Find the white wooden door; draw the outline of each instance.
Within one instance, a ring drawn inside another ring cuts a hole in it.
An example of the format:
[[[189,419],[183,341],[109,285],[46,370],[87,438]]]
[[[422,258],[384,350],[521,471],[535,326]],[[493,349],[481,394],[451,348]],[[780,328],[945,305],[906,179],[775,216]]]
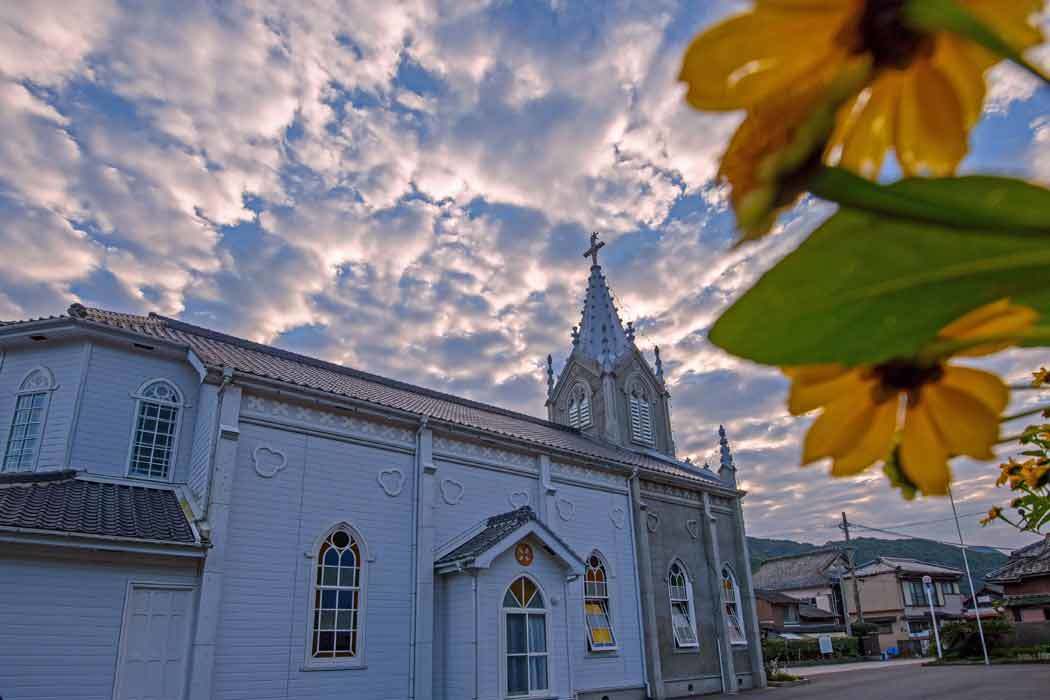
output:
[[[185,683],[189,645],[188,638],[192,590],[188,588],[173,588],[131,584],[125,614],[117,676],[115,700],[181,700]]]

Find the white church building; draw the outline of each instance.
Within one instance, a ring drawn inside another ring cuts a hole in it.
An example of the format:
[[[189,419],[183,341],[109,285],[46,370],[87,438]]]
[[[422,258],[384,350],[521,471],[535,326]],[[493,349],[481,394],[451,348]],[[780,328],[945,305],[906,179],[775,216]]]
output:
[[[62,316],[0,324],[0,698],[4,700],[241,700],[354,698],[364,700],[503,700],[517,698],[604,700],[679,697],[765,685],[735,469],[723,431],[719,472],[676,459],[661,362],[650,368],[618,316],[592,241],[592,266],[581,322],[561,375],[549,371],[548,421],[425,389],[158,316],[139,316],[74,305]]]

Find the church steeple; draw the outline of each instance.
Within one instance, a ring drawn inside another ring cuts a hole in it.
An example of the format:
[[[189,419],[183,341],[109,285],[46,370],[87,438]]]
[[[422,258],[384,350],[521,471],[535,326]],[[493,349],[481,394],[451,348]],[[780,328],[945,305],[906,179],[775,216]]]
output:
[[[594,232],[590,238],[590,246],[583,257],[592,259],[580,324],[572,329],[572,350],[556,382],[550,387],[551,367],[548,363],[548,412],[550,420],[571,426],[586,434],[634,449],[653,450],[674,456],[674,445],[670,430],[669,400],[659,359],[655,372],[635,345],[635,324],[622,322],[597,256],[604,244]]]
[[[591,247],[582,256],[591,257],[592,261],[581,321],[578,332],[574,337],[575,351],[590,359],[595,360],[602,367],[612,367],[618,358],[624,354],[633,344],[623,326],[601,267],[598,262],[598,252],[606,243],[598,241],[598,233],[591,233]]]

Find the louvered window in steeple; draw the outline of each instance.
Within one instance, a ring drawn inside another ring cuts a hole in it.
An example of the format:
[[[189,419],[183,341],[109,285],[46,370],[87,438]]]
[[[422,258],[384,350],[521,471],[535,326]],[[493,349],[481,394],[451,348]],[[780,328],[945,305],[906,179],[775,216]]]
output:
[[[592,422],[590,393],[585,386],[581,384],[574,387],[570,395],[570,400],[568,408],[568,418],[570,426],[580,429],[588,428]]]
[[[651,405],[646,392],[640,385],[633,385],[629,394],[629,403],[632,441],[648,445],[654,444],[654,437]]]

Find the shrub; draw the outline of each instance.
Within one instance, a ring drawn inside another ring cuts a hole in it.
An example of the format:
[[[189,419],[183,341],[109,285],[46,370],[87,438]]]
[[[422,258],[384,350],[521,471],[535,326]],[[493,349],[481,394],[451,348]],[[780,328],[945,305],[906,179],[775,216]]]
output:
[[[941,635],[945,648],[951,655],[967,657],[974,657],[982,655],[979,632],[975,621],[966,620],[946,623],[941,627]],[[990,654],[995,653],[998,648],[1002,647],[1005,640],[1013,630],[1010,622],[1002,618],[991,618],[983,621],[983,630],[986,643]]]

